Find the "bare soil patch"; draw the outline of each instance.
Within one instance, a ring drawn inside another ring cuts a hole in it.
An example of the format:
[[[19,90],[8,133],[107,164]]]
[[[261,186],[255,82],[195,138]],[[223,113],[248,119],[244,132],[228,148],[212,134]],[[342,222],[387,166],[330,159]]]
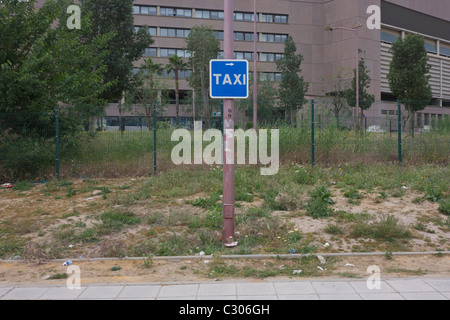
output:
[[[188,226],[196,221],[192,217],[204,218],[209,209],[193,206],[190,202],[211,196],[204,192],[179,197],[147,196],[138,193],[139,188],[145,180],[140,178],[118,179],[78,180],[51,188],[43,184],[35,185],[29,190],[0,189],[0,246],[5,260],[0,263],[0,284],[65,283],[66,279],[48,280],[52,275],[65,273],[67,268],[60,262],[48,261],[54,258],[75,259],[83,258],[74,262],[82,269],[82,283],[176,282],[231,279],[238,278],[254,279],[267,278],[328,278],[344,277],[367,278],[367,266],[380,265],[383,277],[408,276],[450,276],[450,259],[449,255],[395,256],[390,260],[383,256],[359,257],[354,256],[329,258],[322,271],[320,261],[309,261],[307,267],[299,259],[220,259],[212,259],[205,263],[205,259],[181,260],[177,261],[153,259],[151,265],[145,266],[143,260],[127,260],[123,259],[94,261],[84,259],[103,257],[124,257],[135,244],[136,257],[148,239],[162,239],[175,235],[194,236]],[[303,208],[287,211],[272,211],[271,215],[289,226],[286,230],[294,231],[302,235],[300,241],[318,253],[383,252],[407,251],[412,252],[433,252],[437,250],[450,250],[450,231],[447,217],[438,211],[438,204],[425,200],[419,201],[423,194],[410,190],[395,196],[380,197],[380,190],[360,191],[362,197],[354,202],[348,199],[341,188],[331,187],[334,215],[323,219],[312,219]],[[394,217],[399,225],[410,233],[409,238],[391,240],[352,236],[352,231],[360,216],[367,218],[368,224],[388,216]],[[117,210],[128,211],[141,222],[122,226],[115,232],[110,232],[91,242],[73,235],[89,230],[100,223],[102,213]],[[262,198],[254,197],[252,201],[240,201],[236,209],[236,216],[243,215],[250,208],[263,208],[266,204]],[[37,258],[22,262],[7,261],[12,258],[23,259],[17,252],[31,244]],[[241,232],[237,236],[240,246],[218,254],[240,254],[247,235]],[[207,241],[217,241],[221,236],[220,230],[206,232]],[[286,239],[281,235],[273,238],[282,244],[290,236],[286,232]],[[337,232],[330,232],[330,224],[338,227]],[[305,270],[309,272],[294,274],[293,270]],[[300,202],[308,197],[303,194],[298,196]],[[121,266],[119,271],[111,271],[113,266]],[[252,253],[267,253],[261,245],[261,252]],[[54,251],[47,251],[53,245]]]

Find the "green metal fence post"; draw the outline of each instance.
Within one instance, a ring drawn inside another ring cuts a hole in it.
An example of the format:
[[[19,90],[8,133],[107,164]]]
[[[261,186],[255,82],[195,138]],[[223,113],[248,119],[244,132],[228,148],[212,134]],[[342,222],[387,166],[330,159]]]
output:
[[[56,172],[56,176],[59,181],[60,173],[59,167],[60,155],[59,136],[59,106],[56,106],[55,109],[55,148]]]
[[[157,173],[157,168],[156,151],[156,143],[157,145],[156,135],[157,127],[156,129],[157,124],[156,113],[156,103],[154,100],[153,107],[153,124],[154,142],[154,175],[158,174]]]
[[[314,127],[315,123],[314,118],[314,98],[311,102],[311,128],[312,132],[311,132],[312,150],[312,166],[316,165],[315,164],[315,146],[314,131]]]
[[[401,103],[402,102],[398,101],[398,159],[399,163],[402,163],[402,141],[401,120]]]

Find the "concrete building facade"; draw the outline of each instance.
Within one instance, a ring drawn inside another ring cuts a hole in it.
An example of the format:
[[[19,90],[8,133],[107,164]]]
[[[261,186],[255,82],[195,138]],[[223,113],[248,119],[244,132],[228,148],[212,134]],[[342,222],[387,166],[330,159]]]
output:
[[[284,49],[284,41],[288,35],[292,36],[296,44],[298,52],[303,55],[302,74],[309,85],[308,98],[323,97],[327,92],[327,77],[344,69],[348,77],[347,81],[351,81],[356,61],[356,49],[355,32],[344,30],[327,31],[326,26],[351,28],[356,23],[362,24],[359,30],[359,47],[366,62],[371,80],[369,93],[374,94],[376,101],[371,109],[365,112],[370,116],[379,117],[395,113],[396,107],[387,80],[391,58],[389,50],[393,42],[409,33],[418,33],[425,38],[431,69],[430,73],[433,98],[429,106],[417,114],[416,120],[419,127],[430,124],[432,120],[450,114],[450,1],[444,0],[257,0],[256,6],[257,34],[257,57],[253,52],[254,9],[252,0],[234,2],[234,49],[236,58],[249,60],[250,71],[253,71],[253,59],[257,59],[257,71],[263,79],[271,81],[280,81],[281,75],[277,69],[275,61],[282,56]],[[187,58],[189,53],[184,50],[189,29],[196,25],[207,25],[212,27],[220,41],[223,50],[223,16],[224,0],[135,0],[133,10],[136,29],[147,24],[155,42],[145,53],[141,61],[136,62],[136,71],[146,58],[150,57],[156,63],[167,64],[170,56],[175,54]],[[367,20],[372,17],[372,12],[368,12],[368,8],[374,5],[381,9],[381,29],[368,29]],[[118,114],[116,104],[111,104],[107,111],[107,124],[114,128]],[[189,70],[181,74],[180,86],[182,97],[192,91],[185,78],[189,76]],[[186,125],[192,122],[192,108],[183,108],[180,115]],[[162,118],[173,123],[175,114],[175,105],[170,105]],[[172,97],[174,86],[172,76],[167,74],[166,79]],[[140,112],[131,112],[126,116],[135,116]]]

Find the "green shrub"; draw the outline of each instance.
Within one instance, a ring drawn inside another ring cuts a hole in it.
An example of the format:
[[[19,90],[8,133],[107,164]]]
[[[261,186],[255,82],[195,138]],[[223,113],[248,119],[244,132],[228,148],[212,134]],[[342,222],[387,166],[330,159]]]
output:
[[[331,216],[334,212],[330,205],[334,204],[334,200],[330,198],[332,193],[324,186],[317,186],[310,194],[311,197],[306,206],[307,214],[316,219]]]
[[[113,211],[109,211],[104,213],[103,213],[100,218],[101,218],[104,227],[108,229],[116,230],[120,230],[124,225],[132,225],[140,223],[140,219],[136,217],[134,213],[126,211],[127,212]]]
[[[450,198],[444,198],[440,200],[439,201],[439,206],[438,210],[442,213],[446,215],[450,215]]]

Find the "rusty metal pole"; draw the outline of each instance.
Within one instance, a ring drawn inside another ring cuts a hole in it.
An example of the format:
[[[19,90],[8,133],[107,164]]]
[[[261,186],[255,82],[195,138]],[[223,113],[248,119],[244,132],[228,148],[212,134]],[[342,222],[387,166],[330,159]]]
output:
[[[253,128],[256,132],[258,127],[257,122],[257,75],[258,77],[257,70],[257,19],[256,0],[254,0],[254,45],[253,66]]]
[[[234,99],[224,99],[223,106],[224,111],[223,136],[223,221],[222,240],[225,246],[234,243],[234,234],[235,230],[234,217],[234,205],[235,201],[234,190]],[[233,36],[233,24],[234,0],[224,0],[224,59],[234,59]]]

